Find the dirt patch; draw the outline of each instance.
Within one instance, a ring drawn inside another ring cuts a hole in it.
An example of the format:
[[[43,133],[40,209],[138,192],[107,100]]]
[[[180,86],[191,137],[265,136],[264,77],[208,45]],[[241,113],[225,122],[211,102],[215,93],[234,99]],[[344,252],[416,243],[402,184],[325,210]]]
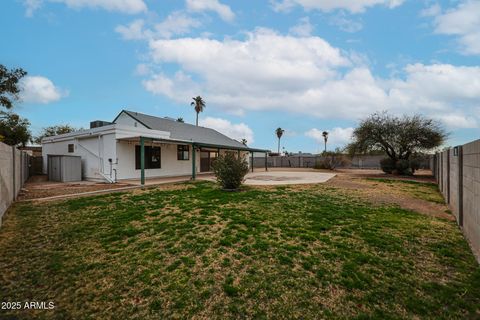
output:
[[[388,184],[372,180],[367,180],[367,178],[376,178],[380,179],[385,178],[391,180],[425,182],[430,182],[434,179],[424,172],[420,172],[418,176],[406,177],[398,177],[384,174],[379,171],[373,170],[340,170],[336,177],[327,182],[326,185],[342,189],[355,190],[355,193],[368,200],[376,204],[396,204],[403,208],[431,216],[454,220],[454,218],[448,210],[447,204],[437,203],[421,199],[405,191],[404,188],[400,188],[394,184]]]
[[[380,170],[366,169],[339,169],[335,172],[340,176],[344,175],[348,177],[359,178],[379,178],[400,180],[413,181],[424,182],[428,182],[435,183],[435,180],[432,174],[431,170],[417,170],[413,176],[398,176],[387,174]]]
[[[32,176],[25,184],[19,193],[18,200],[26,200],[43,198],[55,196],[77,194],[86,192],[106,190],[122,188],[130,186],[129,184],[121,183],[112,184],[106,183],[101,183],[84,181],[72,183],[64,183],[49,181],[48,182],[46,176]]]

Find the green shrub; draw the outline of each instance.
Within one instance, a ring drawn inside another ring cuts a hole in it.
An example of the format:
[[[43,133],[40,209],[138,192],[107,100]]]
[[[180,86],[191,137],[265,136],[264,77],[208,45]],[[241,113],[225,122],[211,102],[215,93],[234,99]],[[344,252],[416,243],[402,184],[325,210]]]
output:
[[[410,162],[409,160],[401,159],[399,160],[397,160],[395,165],[395,169],[394,173],[401,175],[412,175],[412,172],[410,168]]]
[[[395,163],[393,159],[387,158],[385,158],[380,161],[380,165],[383,172],[390,174],[392,174],[395,169]]]
[[[231,190],[238,189],[243,182],[245,175],[249,172],[248,163],[243,159],[239,159],[232,153],[227,153],[224,155],[219,157],[213,162],[212,167],[218,183],[225,189]]]
[[[412,172],[412,174],[417,170],[429,163],[429,158],[427,155],[420,153],[414,153],[410,158],[410,168]]]
[[[380,161],[380,165],[383,172],[390,174],[407,175],[412,175],[414,171],[414,169],[413,168],[418,165],[414,162],[410,160],[400,159],[395,161],[395,160],[389,158],[385,158]]]

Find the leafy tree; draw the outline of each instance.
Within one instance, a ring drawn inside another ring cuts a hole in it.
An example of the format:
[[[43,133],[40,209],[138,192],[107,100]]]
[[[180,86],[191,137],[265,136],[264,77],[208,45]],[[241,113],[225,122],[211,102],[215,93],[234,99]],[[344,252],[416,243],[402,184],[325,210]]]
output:
[[[27,119],[23,118],[16,114],[12,112],[0,112],[0,141],[9,145],[20,145],[25,146],[32,138],[31,134],[29,130],[30,123]]]
[[[327,146],[328,134],[330,134],[326,131],[324,131],[323,130],[322,135],[324,139],[324,146],[325,144],[324,152],[327,152]]]
[[[191,106],[194,106],[194,110],[196,111],[196,126],[198,126],[198,117],[200,112],[204,112],[203,111],[206,107],[206,106],[205,102],[201,96],[196,96],[198,97],[192,98],[194,102],[191,102]]]
[[[375,113],[362,121],[354,131],[353,136],[353,141],[348,147],[350,154],[361,153],[367,153],[376,150],[384,151],[390,160],[388,166],[395,166],[398,173],[403,174],[406,165],[414,154],[424,152],[433,149],[442,145],[448,135],[440,124],[433,120],[420,115],[398,117],[390,115],[387,112]]]
[[[20,68],[8,70],[5,66],[0,64],[0,105],[10,110],[13,106],[13,102],[19,100],[19,94],[21,90],[19,83],[20,79],[25,76],[27,72]]]
[[[179,117],[179,119],[178,117],[176,121],[182,123],[184,123],[185,122],[183,118],[181,117]]]
[[[212,164],[212,168],[215,174],[218,183],[220,183],[223,188],[229,190],[234,190],[238,189],[244,180],[245,175],[247,174],[249,169],[248,164],[245,160],[240,157],[238,159],[232,152],[227,152],[226,154],[218,157]]]
[[[248,141],[247,141],[244,137],[241,141],[242,144],[246,146]]]
[[[41,133],[39,134],[41,135],[36,136],[33,142],[37,144],[41,144],[41,140],[46,137],[54,136],[62,134],[70,133],[76,131],[77,131],[77,129],[67,124],[63,125],[59,125],[51,126],[43,128]]]
[[[280,142],[281,138],[283,135],[285,131],[285,130],[279,127],[279,128],[276,129],[275,132],[278,139],[278,154],[280,154]]]

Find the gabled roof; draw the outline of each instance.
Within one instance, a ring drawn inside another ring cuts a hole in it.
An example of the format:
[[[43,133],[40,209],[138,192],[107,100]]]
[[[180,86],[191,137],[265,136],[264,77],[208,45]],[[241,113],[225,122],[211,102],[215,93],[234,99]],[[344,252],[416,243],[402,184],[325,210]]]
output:
[[[128,115],[146,127],[150,129],[170,132],[170,136],[172,140],[190,141],[195,144],[209,146],[217,146],[230,147],[234,149],[238,149],[247,150],[251,149],[239,142],[224,135],[213,129],[179,122],[167,118],[163,118],[126,110],[122,110],[118,116],[113,121],[114,123],[121,114],[124,113]]]

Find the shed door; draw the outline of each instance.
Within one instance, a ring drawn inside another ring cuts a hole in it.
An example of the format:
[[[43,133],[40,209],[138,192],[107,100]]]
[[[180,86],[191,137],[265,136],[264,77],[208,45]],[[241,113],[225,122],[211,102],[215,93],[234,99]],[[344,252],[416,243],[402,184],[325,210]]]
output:
[[[49,179],[52,181],[61,181],[61,158],[57,156],[52,156],[50,157],[49,158]]]

